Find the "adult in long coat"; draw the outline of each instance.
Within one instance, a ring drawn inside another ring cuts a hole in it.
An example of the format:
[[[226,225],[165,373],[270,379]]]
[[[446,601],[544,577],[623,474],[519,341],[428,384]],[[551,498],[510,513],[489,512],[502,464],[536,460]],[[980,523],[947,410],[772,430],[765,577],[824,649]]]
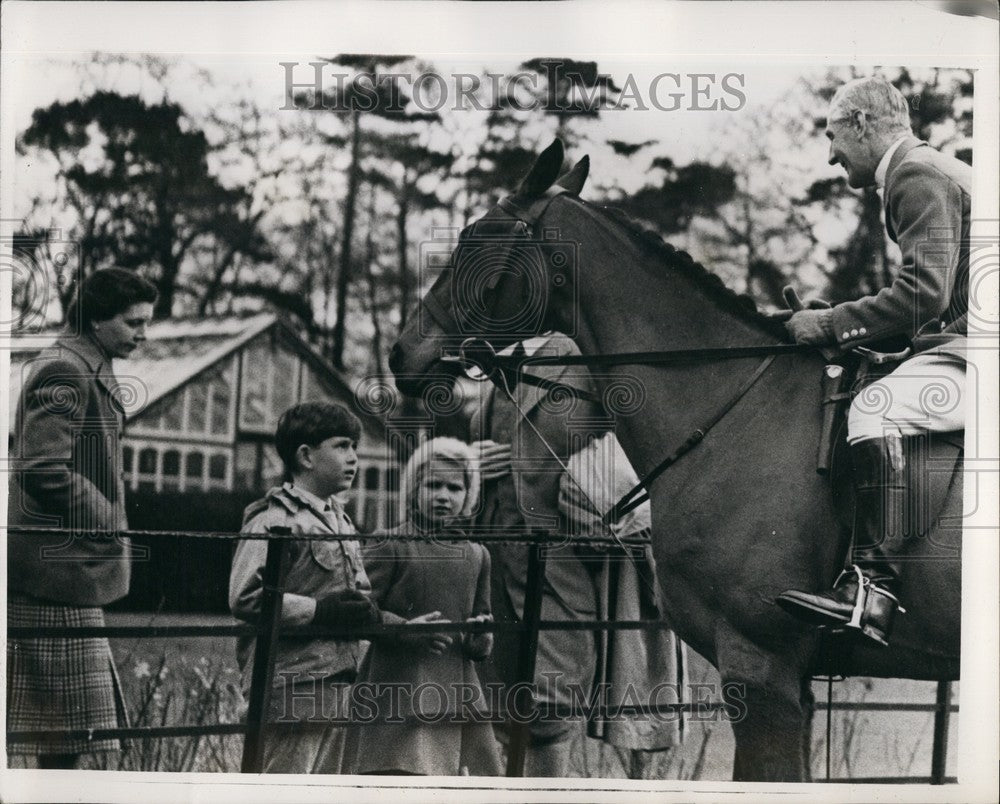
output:
[[[111,359],[127,357],[143,340],[157,294],[153,285],[130,271],[109,269],[96,272],[84,281],[67,320],[80,326],[79,334],[64,333],[53,346],[28,365],[13,432],[9,494],[8,577],[8,626],[13,627],[103,626],[103,606],[124,596],[129,589],[130,545],[120,533],[127,528],[121,458],[124,413]],[[107,639],[44,637],[8,639],[8,731],[33,731],[114,728],[124,723],[124,710]],[[82,754],[119,749],[118,740],[53,739],[8,743],[8,754],[15,763],[53,769],[75,767]],[[17,532],[22,527],[65,528],[67,533],[48,536]]]
[[[481,441],[483,482],[482,502],[474,524],[476,532],[500,533],[538,528],[566,532],[567,524],[558,504],[563,465],[592,438],[594,423],[607,416],[600,406],[583,398],[571,398],[522,381],[512,391],[518,407],[495,385],[471,420],[471,439]],[[605,667],[598,668],[599,649],[594,632],[578,630],[544,630],[539,633],[535,674],[536,702],[543,715],[532,722],[525,762],[525,776],[567,776],[573,739],[578,732],[579,720],[552,714],[587,702],[595,680],[612,682]],[[541,612],[542,620],[567,621],[596,620],[609,612],[604,555],[578,551],[571,543],[548,551]],[[526,594],[528,546],[510,543],[490,545],[493,562],[493,611],[498,622],[522,620]],[[491,676],[509,686],[516,683],[518,636],[516,632],[500,630],[492,659],[487,663]],[[585,368],[558,366],[527,366],[527,373],[593,394],[597,388]],[[550,333],[518,346],[530,354],[563,355],[580,354],[573,340],[560,333]],[[669,736],[664,743],[662,730],[647,731],[648,742],[631,731],[628,748],[663,748],[673,740]],[[645,657],[659,649],[641,645],[651,635],[625,631],[638,642],[634,655]],[[651,687],[660,681],[676,682],[671,659],[666,661],[664,678],[646,679]],[[627,612],[652,611],[637,600],[617,608],[618,617]],[[499,731],[500,739],[506,740],[506,730]],[[644,696],[641,683],[635,694]],[[631,588],[627,581],[619,590]]]
[[[898,336],[911,341],[914,355],[853,400],[848,418],[848,439],[854,459],[858,509],[855,532],[855,568],[841,576],[832,591],[791,590],[779,596],[779,603],[796,615],[819,623],[848,625],[883,643],[888,639],[894,613],[898,607],[897,588],[905,545],[903,515],[906,488],[903,438],[925,432],[949,432],[965,428],[965,358],[969,285],[969,246],[972,172],[969,165],[935,150],[912,135],[906,98],[887,81],[878,76],[854,80],[839,88],[831,101],[825,133],[830,142],[830,164],[842,164],[852,188],[875,186],[883,191],[887,233],[900,247],[902,265],[892,283],[875,294],[824,309],[804,310],[794,313],[786,324],[795,341],[846,349]]]

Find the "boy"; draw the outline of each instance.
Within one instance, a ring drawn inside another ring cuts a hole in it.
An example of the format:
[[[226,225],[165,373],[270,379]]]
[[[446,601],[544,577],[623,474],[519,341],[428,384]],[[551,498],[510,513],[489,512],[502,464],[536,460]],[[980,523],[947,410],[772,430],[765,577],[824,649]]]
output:
[[[264,734],[263,771],[274,773],[340,773],[343,754],[344,724],[329,723],[330,717],[343,718],[348,712],[350,688],[364,653],[364,643],[357,639],[324,636],[282,638],[278,641],[269,721],[298,723],[293,727],[269,728]],[[242,533],[262,533],[275,526],[288,527],[293,534],[319,533],[348,534],[356,531],[334,495],[349,489],[357,471],[356,443],[360,434],[360,422],[349,410],[337,404],[310,402],[291,407],[280,417],[274,441],[285,468],[286,482],[246,508]],[[281,618],[281,626],[323,625],[333,628],[360,628],[380,621],[379,611],[369,598],[370,587],[357,541],[289,540]],[[230,578],[229,597],[231,611],[236,618],[253,623],[259,615],[267,541],[243,540],[236,549]],[[240,637],[237,649],[245,696],[250,692],[254,638]]]

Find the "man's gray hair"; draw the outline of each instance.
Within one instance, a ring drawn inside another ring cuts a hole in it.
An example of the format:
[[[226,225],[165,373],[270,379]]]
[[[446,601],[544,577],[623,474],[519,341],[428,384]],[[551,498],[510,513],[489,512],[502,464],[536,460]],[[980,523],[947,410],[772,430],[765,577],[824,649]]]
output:
[[[851,117],[856,110],[864,112],[875,132],[883,134],[911,130],[908,104],[902,93],[882,76],[871,76],[850,81],[841,86],[830,101],[829,120],[838,120]]]

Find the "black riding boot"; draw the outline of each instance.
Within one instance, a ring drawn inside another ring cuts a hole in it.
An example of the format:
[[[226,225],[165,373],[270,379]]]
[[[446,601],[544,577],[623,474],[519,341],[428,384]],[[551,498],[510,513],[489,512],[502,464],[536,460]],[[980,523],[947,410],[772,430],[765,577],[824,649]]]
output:
[[[831,592],[809,593],[791,590],[778,595],[777,602],[787,612],[815,624],[838,625],[856,628],[882,644],[886,644],[895,611],[906,612],[899,604],[896,593],[901,570],[900,556],[904,539],[903,513],[906,491],[903,443],[899,436],[861,441],[852,447],[855,473],[856,503],[854,538],[854,565],[839,576]]]

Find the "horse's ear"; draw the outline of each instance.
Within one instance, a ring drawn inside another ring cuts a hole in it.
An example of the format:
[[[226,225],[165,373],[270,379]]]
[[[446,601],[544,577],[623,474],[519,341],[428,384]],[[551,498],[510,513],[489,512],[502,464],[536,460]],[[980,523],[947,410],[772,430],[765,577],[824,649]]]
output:
[[[590,163],[589,162],[589,156],[585,154],[577,163],[574,167],[555,183],[564,188],[573,195],[579,196],[589,174]]]
[[[558,137],[537,157],[531,169],[518,188],[517,195],[524,195],[530,197],[537,197],[544,193],[553,183],[562,167],[564,155],[564,145]]]

